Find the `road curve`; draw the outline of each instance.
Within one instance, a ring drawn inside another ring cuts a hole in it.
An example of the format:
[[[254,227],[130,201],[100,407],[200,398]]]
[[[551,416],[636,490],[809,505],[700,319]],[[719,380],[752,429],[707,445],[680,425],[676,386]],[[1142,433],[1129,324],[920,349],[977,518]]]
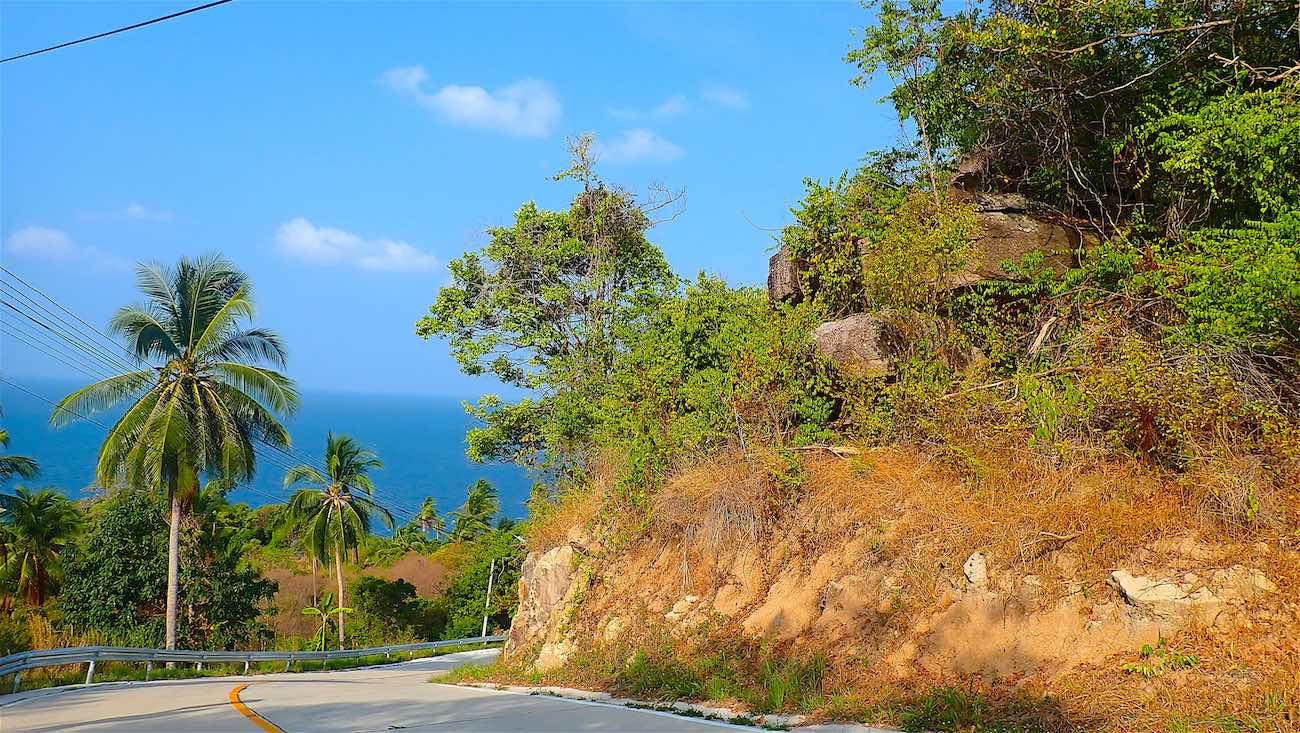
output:
[[[617,731],[639,733],[670,731],[713,731],[740,727],[618,707],[428,683],[432,674],[468,663],[482,663],[496,656],[496,650],[480,650],[348,671],[227,677],[143,683],[117,683],[31,692],[0,699],[0,733],[255,733],[279,730],[288,733],[377,733],[381,731]]]

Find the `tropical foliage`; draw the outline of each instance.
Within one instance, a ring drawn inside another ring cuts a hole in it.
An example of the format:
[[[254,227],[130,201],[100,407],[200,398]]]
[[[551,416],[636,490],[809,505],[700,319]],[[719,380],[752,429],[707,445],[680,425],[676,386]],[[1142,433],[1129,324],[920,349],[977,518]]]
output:
[[[465,503],[460,508],[452,513],[453,521],[452,536],[457,539],[474,539],[491,530],[491,523],[499,510],[499,503],[495,488],[486,480],[480,479],[468,489]]]
[[[376,454],[361,447],[351,436],[329,434],[323,459],[328,473],[322,473],[312,465],[304,464],[291,468],[284,477],[284,487],[289,488],[304,486],[294,493],[289,505],[291,513],[299,524],[308,551],[322,563],[333,564],[336,574],[338,605],[344,607],[343,561],[349,552],[356,554],[363,538],[371,533],[376,519],[392,530],[393,524],[391,513],[373,498],[374,486],[368,472],[382,468],[383,464]],[[338,640],[341,649],[345,643],[344,611],[338,611]]]
[[[39,467],[35,460],[23,455],[0,455],[0,483],[16,476],[29,480],[35,478],[39,471]],[[9,448],[10,438],[8,430],[0,429],[0,448]]]
[[[67,564],[64,587],[58,599],[64,620],[79,633],[95,633],[106,639],[137,646],[155,646],[164,640],[167,575],[166,546],[169,532],[164,518],[164,498],[154,492],[119,490],[92,505],[84,538]],[[232,528],[221,523],[235,511],[218,496],[197,505],[189,518],[181,550],[183,565],[180,587],[181,614],[178,625],[178,640],[188,648],[238,648],[266,642],[268,632],[260,613],[276,591],[276,584],[261,577],[247,562],[242,552],[222,538]],[[224,532],[206,531],[203,527],[223,526]]]
[[[81,530],[81,514],[65,497],[52,488],[32,490],[19,486],[13,495],[0,494],[0,560],[5,576],[13,582],[16,590],[31,605],[40,606],[57,587],[62,559]]]
[[[574,164],[556,178],[575,180],[582,188],[566,211],[546,211],[529,202],[516,211],[512,225],[489,229],[490,241],[480,252],[469,252],[449,264],[453,283],[440,291],[428,314],[415,325],[419,336],[446,338],[453,356],[468,374],[489,374],[507,384],[530,390],[535,396],[508,405],[495,396],[484,397],[473,410],[486,424],[469,432],[469,454],[477,460],[514,460],[563,475],[582,462],[573,448],[584,444],[596,419],[592,412],[627,333],[644,324],[658,302],[671,292],[676,282],[661,251],[645,238],[654,213],[672,202],[660,196],[641,201],[599,179],[591,166],[591,138],[573,142]]]
[[[284,448],[291,439],[275,415],[293,412],[299,400],[291,380],[262,363],[283,367],[287,353],[275,332],[243,325],[256,314],[248,277],[217,255],[193,260],[183,259],[173,268],[142,264],[137,270],[137,285],[148,301],[119,308],[109,327],[123,338],[139,366],[85,387],[63,398],[50,419],[58,427],[125,402],[131,404],[107,434],[99,453],[96,475],[102,487],[135,486],[165,492],[171,504],[166,625],[166,647],[175,648],[180,545],[179,536],[185,506],[197,495],[201,477],[206,474],[237,482],[252,478],[256,464],[255,441]]]

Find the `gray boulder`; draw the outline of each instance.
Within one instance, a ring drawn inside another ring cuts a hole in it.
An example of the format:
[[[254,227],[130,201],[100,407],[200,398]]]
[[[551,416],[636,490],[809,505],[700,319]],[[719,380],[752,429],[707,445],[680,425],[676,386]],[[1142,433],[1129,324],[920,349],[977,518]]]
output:
[[[1097,242],[1095,236],[1064,225],[1046,216],[1020,194],[976,193],[962,192],[958,198],[975,204],[979,231],[976,236],[976,257],[967,267],[948,277],[948,284],[953,287],[967,286],[984,280],[1008,279],[1011,275],[1000,266],[1003,261],[1018,261],[1031,252],[1041,252],[1044,256],[1044,265],[1060,272],[1076,264],[1076,253],[1082,244],[1085,248]]]
[[[818,351],[838,365],[869,376],[878,376],[893,372],[894,358],[900,350],[901,339],[896,329],[888,321],[888,312],[874,314],[857,314],[842,319],[821,324],[813,331],[811,337]]]
[[[803,295],[800,284],[800,276],[792,257],[788,246],[783,245],[769,260],[769,270],[767,284],[769,299],[772,303],[797,303],[803,299]]]

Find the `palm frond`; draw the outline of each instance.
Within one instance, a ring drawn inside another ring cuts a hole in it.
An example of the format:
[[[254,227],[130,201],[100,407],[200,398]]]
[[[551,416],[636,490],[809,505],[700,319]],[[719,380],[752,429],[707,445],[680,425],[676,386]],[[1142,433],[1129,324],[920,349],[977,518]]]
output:
[[[288,447],[291,443],[291,437],[287,430],[273,414],[259,402],[233,386],[221,382],[211,381],[206,383],[211,392],[224,403],[226,409],[243,435],[280,447]]]
[[[142,305],[132,304],[119,309],[112,318],[109,325],[110,332],[122,335],[128,340],[128,347],[138,359],[145,360],[156,357],[164,360],[181,356],[181,350],[175,340],[175,334],[158,318],[158,314]]]
[[[173,273],[158,263],[141,263],[137,268],[137,287],[149,298],[151,309],[159,316],[158,321],[173,324],[179,323],[181,319],[180,306],[177,294],[173,287]],[[169,334],[174,340],[179,334],[173,329]]]
[[[206,370],[219,377],[222,381],[251,398],[266,405],[271,409],[282,414],[292,414],[299,406],[299,397],[293,382],[278,372],[260,367],[228,361],[206,363]]]
[[[279,335],[270,329],[253,328],[231,333],[218,343],[212,345],[200,353],[200,358],[223,361],[266,362],[283,369],[287,362],[287,351]]]
[[[110,408],[141,392],[152,383],[156,375],[153,370],[144,369],[110,377],[93,383],[76,391],[62,399],[55,407],[50,418],[50,424],[55,427],[61,427],[75,421]]]
[[[292,467],[286,472],[283,482],[283,486],[287,489],[301,483],[311,483],[313,487],[318,489],[323,488],[328,484],[328,480],[318,472],[320,471],[309,465],[303,464]]]
[[[255,313],[255,308],[246,288],[241,288],[226,300],[212,313],[192,346],[193,352],[198,355],[204,354],[223,341],[235,331],[240,318],[252,318]]]

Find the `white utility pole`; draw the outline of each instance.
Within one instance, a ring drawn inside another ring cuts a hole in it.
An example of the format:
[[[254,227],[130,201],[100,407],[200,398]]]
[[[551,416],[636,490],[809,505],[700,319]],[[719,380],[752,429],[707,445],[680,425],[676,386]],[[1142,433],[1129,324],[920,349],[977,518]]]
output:
[[[490,599],[492,588],[496,561],[494,557],[491,564],[485,600],[484,616],[483,621],[481,636],[486,636],[488,620],[488,615],[490,604]]]

